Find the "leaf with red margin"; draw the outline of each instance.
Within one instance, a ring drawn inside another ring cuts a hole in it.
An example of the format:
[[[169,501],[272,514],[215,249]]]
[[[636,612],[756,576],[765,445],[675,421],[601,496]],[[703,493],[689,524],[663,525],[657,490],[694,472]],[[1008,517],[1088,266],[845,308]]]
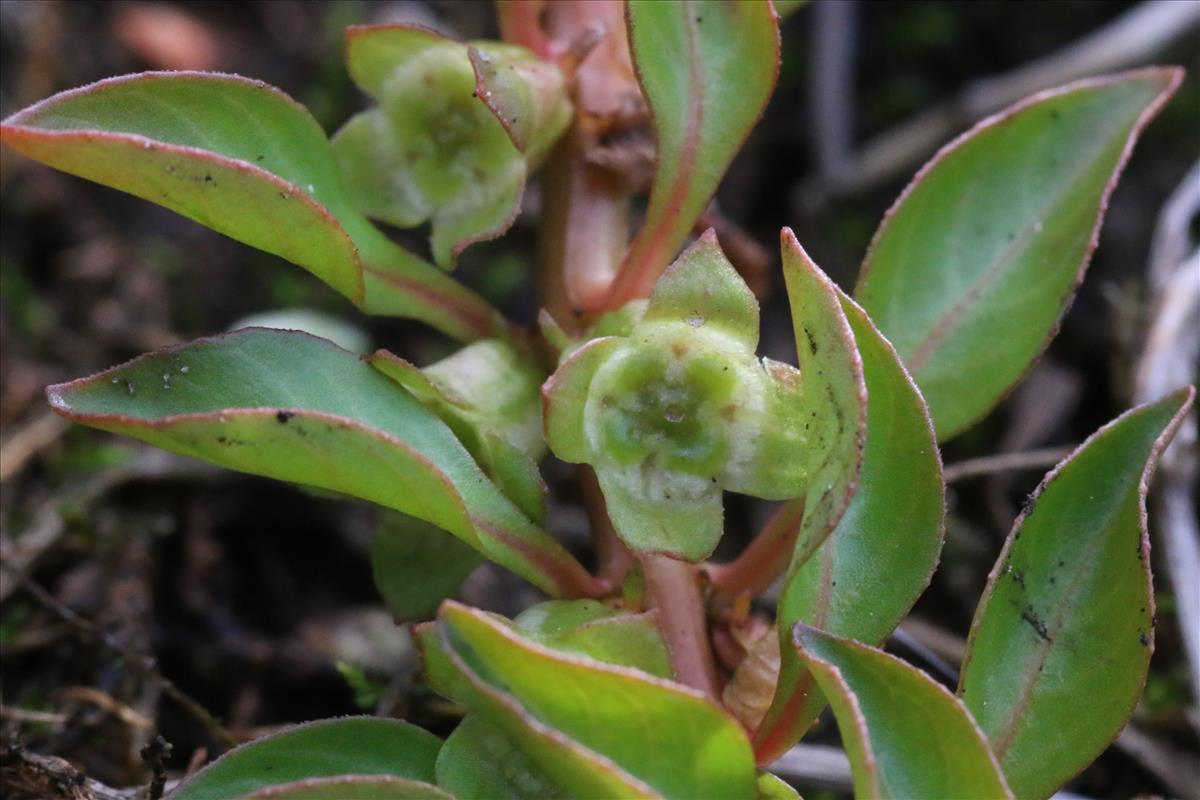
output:
[[[467,714],[447,739],[438,756],[436,767],[439,785],[460,798],[486,798],[490,800],[526,800],[530,798],[566,797],[566,793],[555,784],[535,765],[510,736],[477,713]]]
[[[589,593],[591,579],[573,557],[549,535],[529,521],[486,477],[446,425],[387,377],[334,344],[299,332],[252,328],[157,351],[91,377],[47,389],[51,404],[59,414],[92,427],[129,435],[166,449],[233,469],[349,494],[423,519],[454,534],[490,558],[552,594],[572,596]]]
[[[778,77],[780,46],[777,19],[769,0],[681,0],[677,2],[629,0],[626,7],[629,42],[641,89],[653,115],[657,147],[657,165],[645,220],[622,264],[605,306],[615,308],[650,293],[659,275],[676,256],[735,155],[766,106]]]
[[[110,79],[61,93],[10,116],[0,127],[0,139],[24,155],[56,168],[150,200],[235,239],[299,264],[370,313],[398,314],[420,319],[462,340],[506,333],[502,321],[482,298],[395,245],[352,208],[338,178],[330,149],[322,130],[305,108],[277,89],[239,76],[196,72],[153,72]]]
[[[866,444],[858,490],[838,525],[818,551],[785,581],[777,608],[780,630],[788,630],[799,620],[835,634],[874,644],[882,642],[909,610],[929,582],[941,549],[945,520],[945,501],[940,458],[933,429],[924,400],[894,351],[860,307],[839,291],[841,301],[862,358],[868,395]],[[827,703],[791,648],[781,649],[780,676],[772,706],[756,734],[756,755],[760,764],[769,764],[800,739]]]
[[[994,568],[972,624],[959,692],[987,735],[1014,790],[1021,797],[1048,796],[1105,750],[1129,718],[1144,686],[1154,641],[1154,609],[1145,500],[1155,464],[1190,408],[1195,392],[1188,386],[1155,403],[1134,408],[1099,430],[1045,478],[1010,534]]]
[[[809,455],[808,487],[804,502],[804,513],[790,569],[798,569],[817,550],[841,520],[857,488],[865,444],[867,424],[867,391],[862,360],[836,286],[806,254],[791,230],[785,227],[781,233],[782,263],[793,323],[801,383],[801,405],[810,418],[805,423]]]
[[[851,766],[856,798],[912,798],[958,800],[962,798],[1013,798],[982,731],[958,698],[927,676],[898,658],[871,647],[800,624],[795,627],[794,645],[832,706]]]
[[[336,777],[314,778],[268,787],[244,796],[239,800],[455,800],[453,795],[432,784],[402,778],[358,775],[341,775]]]
[[[639,796],[756,798],[756,777],[749,743],[737,722],[694,690],[641,672],[555,651],[526,640],[503,621],[485,613],[447,601],[438,619],[443,643],[451,659],[478,693],[471,704],[515,738],[537,730],[541,742],[528,738],[521,743],[523,751],[565,789],[579,795],[608,792],[605,796]],[[599,781],[601,764],[608,765],[607,780]],[[586,756],[590,765],[586,772],[579,768]]]
[[[1032,96],[981,123],[942,149],[917,175],[884,218],[864,261],[855,295],[902,356],[928,402],[940,439],[949,439],[983,417],[1010,390],[1052,338],[1093,252],[1108,199],[1140,132],[1178,87],[1184,73],[1179,68],[1153,68],[1082,81]]]
[[[413,781],[433,783],[435,775],[435,761],[442,742],[431,734],[406,722],[370,717],[350,717],[325,720],[298,725],[237,747],[183,781],[169,796],[174,800],[227,800],[275,786],[308,779],[344,776],[392,776]]]

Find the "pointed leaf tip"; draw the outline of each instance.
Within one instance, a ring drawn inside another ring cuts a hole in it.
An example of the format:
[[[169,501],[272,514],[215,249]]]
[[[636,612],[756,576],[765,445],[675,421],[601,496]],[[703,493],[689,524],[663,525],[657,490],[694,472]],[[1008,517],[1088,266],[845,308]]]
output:
[[[972,624],[959,692],[986,733],[1018,796],[1048,796],[1108,747],[1129,718],[1142,691],[1153,646],[1155,608],[1150,570],[1145,498],[1155,465],[1194,401],[1194,388],[1186,387],[1157,402],[1136,407],[1100,429],[1046,477],[1011,532],[994,567]]]
[[[918,173],[883,219],[865,258],[854,295],[897,348],[926,396],[941,440],[953,437],[982,418],[1010,391],[1053,336],[1094,251],[1109,198],[1141,132],[1176,90],[1183,73],[1177,68],[1150,68],[1080,81],[1034,95],[985,120],[943,148]]]
[[[876,798],[1012,798],[1012,794],[981,730],[958,698],[917,669],[884,651],[798,623],[793,632],[794,645],[832,706],[851,765],[856,796]]]

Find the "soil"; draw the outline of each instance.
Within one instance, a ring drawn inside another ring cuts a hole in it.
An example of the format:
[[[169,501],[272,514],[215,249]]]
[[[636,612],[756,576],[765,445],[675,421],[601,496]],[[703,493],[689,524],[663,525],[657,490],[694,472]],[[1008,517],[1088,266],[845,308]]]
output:
[[[0,438],[6,447],[0,518],[6,567],[0,582],[0,726],[5,797],[102,797],[81,775],[110,787],[149,786],[159,758],[172,780],[223,750],[222,734],[196,705],[240,741],[287,723],[361,712],[401,715],[444,735],[456,722],[454,710],[423,687],[405,630],[391,624],[372,585],[368,546],[378,515],[365,505],[204,466],[56,420],[41,393],[46,385],[95,372],[157,347],[221,331],[249,314],[284,307],[314,308],[354,321],[377,343],[421,364],[451,352],[451,343],[414,322],[366,319],[303,272],[143,201],[46,169],[3,149],[0,224]],[[307,104],[330,132],[365,102],[342,69],[340,31],[345,25],[411,15],[469,38],[496,35],[490,4],[400,2],[82,3],[5,1],[0,6],[0,111],[5,116],[52,93],[109,76],[147,69],[208,68],[262,78]],[[1055,341],[1023,385],[976,429],[946,444],[946,463],[998,452],[1075,444],[1129,405],[1131,364],[1146,326],[1144,271],[1156,214],[1194,159],[1200,117],[1199,57],[1194,38],[1160,54],[1161,63],[1183,63],[1192,72],[1176,99],[1145,134],[1114,197],[1089,274]],[[1132,3],[1077,0],[1018,6],[997,0],[962,2],[859,3],[852,146],[952,97],[967,84],[1046,55],[1125,12]],[[770,250],[782,225],[792,226],[810,254],[843,286],[850,286],[872,231],[913,170],[840,196],[820,190],[809,93],[814,15],[810,7],[786,22],[780,89],[717,197],[720,212]],[[1008,528],[1041,474],[1036,470],[962,481],[951,491],[951,521],[942,566],[914,614],[951,642],[965,633],[984,581]],[[1187,672],[1167,586],[1160,585],[1158,632],[1147,694],[1134,717],[1140,728],[1171,747],[1196,754],[1195,731],[1186,721]],[[468,250],[461,274],[519,321],[532,322],[537,308],[528,271],[535,241],[534,217],[526,213],[507,237]],[[1091,798],[1170,794],[1162,775],[1114,746],[1068,788]],[[472,576],[460,594],[474,604],[511,614],[538,597],[534,589],[487,566]],[[557,463],[547,474],[564,499],[553,510],[553,528],[586,560],[586,523]],[[764,354],[790,361],[791,333],[778,279],[766,295]],[[723,555],[735,553],[768,512],[763,504],[731,496]],[[953,680],[954,659],[919,639],[889,646],[946,681]],[[837,790],[801,786],[806,797],[842,796]],[[824,723],[814,741],[836,742],[833,725]],[[404,242],[424,249],[424,236],[405,231]],[[171,744],[169,755],[151,746],[158,734]]]

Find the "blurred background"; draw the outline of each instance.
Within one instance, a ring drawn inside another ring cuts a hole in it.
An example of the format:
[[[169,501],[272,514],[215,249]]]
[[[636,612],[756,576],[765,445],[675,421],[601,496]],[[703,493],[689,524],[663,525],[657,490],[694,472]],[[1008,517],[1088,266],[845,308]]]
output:
[[[219,749],[201,706],[242,739],[288,722],[365,711],[403,715],[445,734],[456,720],[421,684],[407,637],[384,612],[371,582],[368,544],[379,519],[362,504],[312,496],[282,484],[224,472],[66,424],[47,410],[44,386],[95,372],[147,350],[217,332],[254,313],[300,307],[324,311],[358,326],[378,345],[424,365],[451,352],[451,343],[413,322],[366,318],[302,271],[148,203],[44,168],[4,148],[0,153],[0,554],[8,568],[0,576],[0,734],[35,753],[66,757],[109,786],[144,784],[151,772],[141,751],[160,732],[173,746],[164,764],[176,774]],[[1168,275],[1195,246],[1200,198],[1200,2],[1193,0],[900,1],[815,0],[783,25],[783,64],[776,96],[720,190],[714,210],[761,247],[767,285],[778,284],[777,230],[791,225],[812,257],[843,287],[850,288],[874,228],[912,174],[939,147],[975,121],[1034,91],[1087,75],[1149,64],[1183,64],[1190,74],[1177,95],[1143,134],[1111,203],[1088,276],[1050,349],[1008,400],[975,429],[945,445],[944,460],[951,466],[950,525],[941,570],[890,647],[951,683],[976,600],[1020,503],[1062,452],[1136,401],[1135,377]],[[330,134],[365,102],[341,66],[342,32],[347,24],[414,20],[464,39],[497,35],[491,3],[285,0],[135,3],[0,0],[0,113],[4,116],[58,91],[110,76],[150,69],[215,69],[266,80],[306,104]],[[1181,608],[1157,539],[1158,641],[1145,696],[1123,738],[1068,788],[1084,797],[1200,796],[1200,751],[1183,626],[1200,625],[1200,609]],[[532,322],[537,309],[530,278],[538,198],[535,186],[513,231],[464,254],[459,274],[515,317]],[[536,592],[497,570],[480,568],[459,592],[469,602],[510,614],[537,599]],[[836,758],[814,751],[781,767],[808,797],[847,796],[849,783]],[[788,359],[792,331],[781,293],[768,287],[763,351]],[[586,548],[586,519],[567,492],[552,509],[552,529],[580,552]],[[767,510],[732,497],[725,555],[736,551]],[[1023,453],[1031,468],[996,472],[973,460],[997,453]],[[819,745],[837,742],[827,721],[812,739]],[[549,481],[561,480],[559,465],[547,465]],[[422,237],[404,239],[422,252]]]

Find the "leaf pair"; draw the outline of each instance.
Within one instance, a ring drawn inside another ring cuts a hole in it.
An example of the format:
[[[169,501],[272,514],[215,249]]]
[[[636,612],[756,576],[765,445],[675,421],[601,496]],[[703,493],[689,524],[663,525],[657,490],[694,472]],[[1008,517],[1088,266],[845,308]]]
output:
[[[943,522],[943,491],[936,447],[922,397],[928,399],[939,439],[961,431],[995,404],[1038,353],[1067,302],[1090,253],[1103,207],[1138,132],[1179,83],[1178,70],[1149,70],[1085,82],[1034,97],[984,123],[942,151],[919,175],[887,216],[871,247],[856,294],[882,334],[856,305],[844,299],[866,368],[869,397],[868,434],[861,484],[841,525],[815,557],[803,565],[799,554],[780,597],[781,675],[773,702],[755,737],[760,763],[769,763],[801,736],[824,705],[824,698],[788,645],[792,625],[800,620],[837,634],[872,643],[881,643],[926,586],[940,550]],[[901,359],[921,387],[918,394]]]
[[[596,797],[755,797],[757,779],[749,743],[737,722],[698,693],[639,669],[610,662],[628,663],[628,649],[606,664],[590,656],[564,653],[560,637],[546,638],[547,620],[517,620],[515,626],[486,613],[448,602],[439,615],[436,640],[422,636],[427,668],[440,692],[453,694],[473,710],[467,721],[473,731],[486,725],[492,738],[502,736],[522,753],[538,783],[558,787],[557,795]],[[595,621],[580,628],[595,643]],[[555,612],[560,624],[566,624],[561,608]],[[441,660],[441,669],[430,663],[431,656]],[[446,688],[447,669],[453,685]],[[534,636],[553,645],[535,643]]]
[[[1153,597],[1148,563],[1149,545],[1145,521],[1145,496],[1155,463],[1191,405],[1195,390],[1189,388],[1127,413],[1098,432],[1045,480],[1032,507],[1017,521],[992,574],[972,627],[958,699],[913,668],[871,647],[799,623],[794,630],[796,653],[833,709],[852,765],[856,794],[861,797],[1047,797],[1105,749],[1127,720],[1143,687],[1153,641]]]

